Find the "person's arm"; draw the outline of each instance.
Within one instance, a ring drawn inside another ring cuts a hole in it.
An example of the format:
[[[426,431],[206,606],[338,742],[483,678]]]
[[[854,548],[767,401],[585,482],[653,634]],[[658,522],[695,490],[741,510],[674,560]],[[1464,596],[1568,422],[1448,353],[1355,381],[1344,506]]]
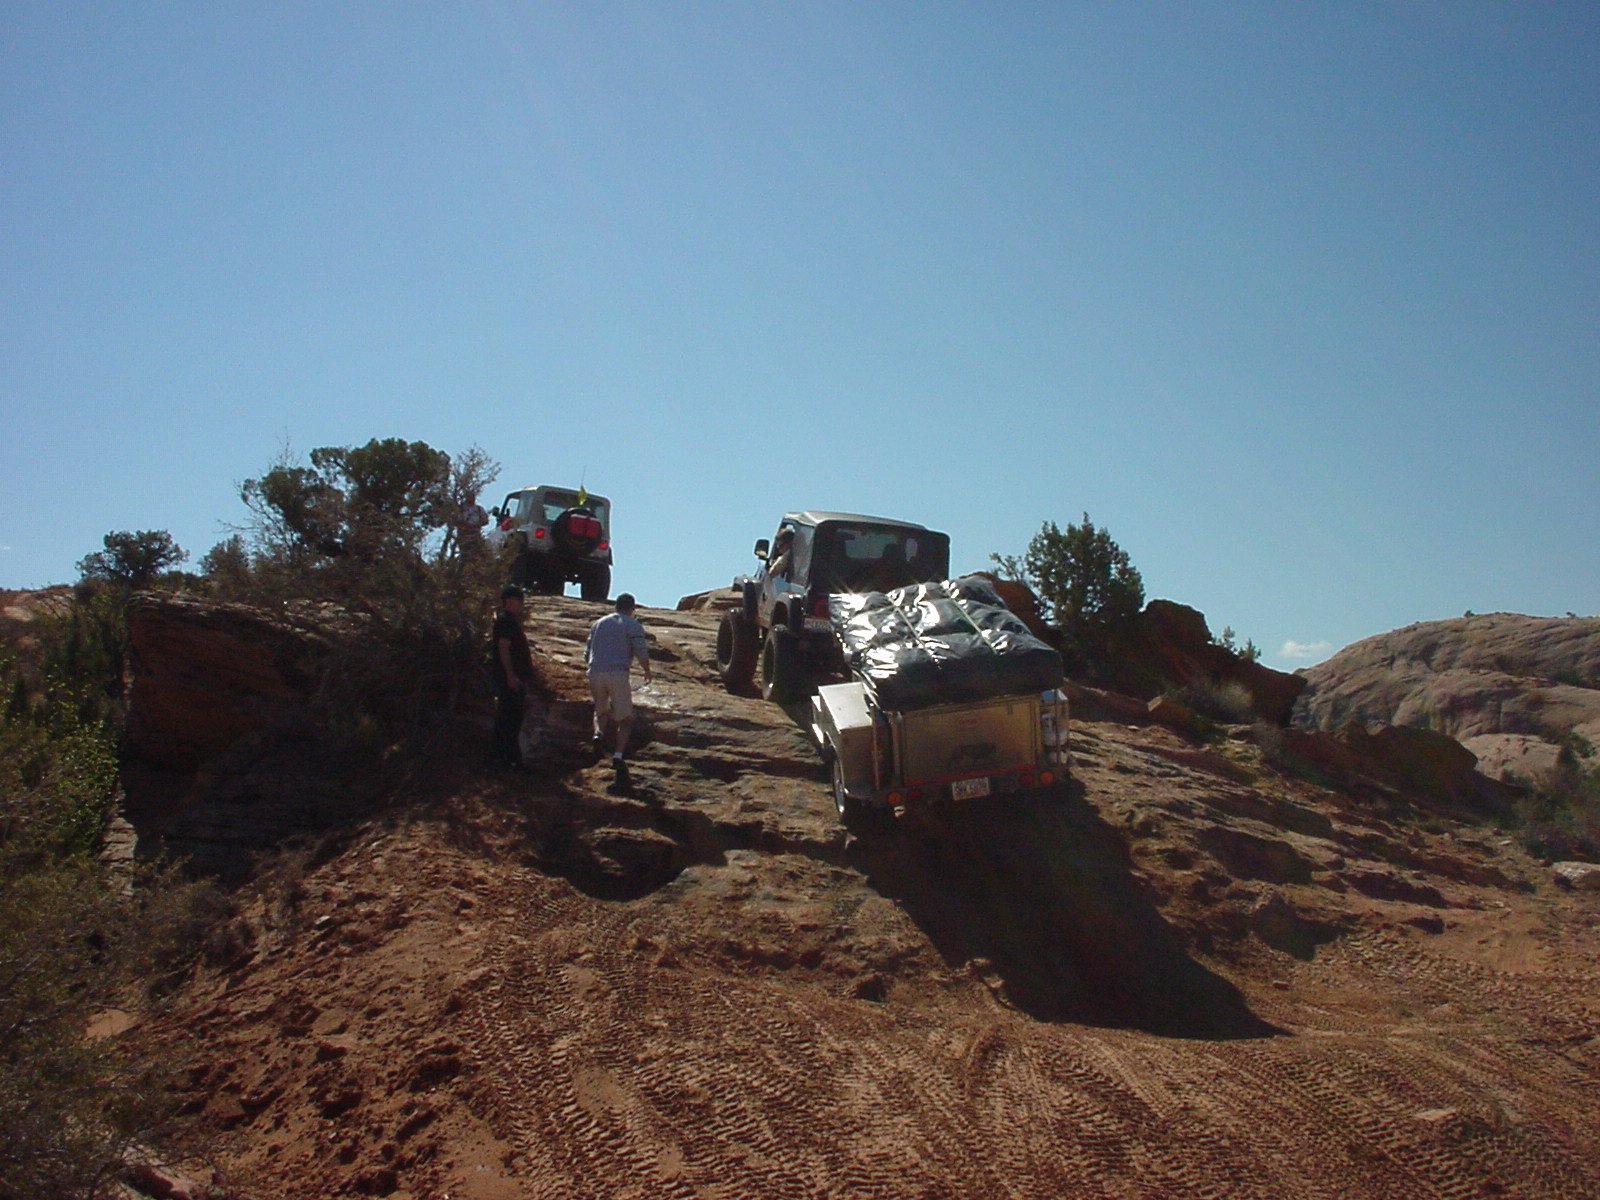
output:
[[[652,669],[649,655],[647,638],[642,627],[636,625],[636,630],[631,633],[635,656],[641,664],[643,669],[643,678],[648,684],[652,679]]]

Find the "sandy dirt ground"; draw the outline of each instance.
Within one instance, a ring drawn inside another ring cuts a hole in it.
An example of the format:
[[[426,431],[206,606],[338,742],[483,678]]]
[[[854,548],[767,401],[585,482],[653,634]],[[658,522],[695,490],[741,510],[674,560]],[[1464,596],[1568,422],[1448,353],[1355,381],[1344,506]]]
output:
[[[288,854],[243,901],[229,948],[166,1007],[123,1033],[166,1056],[209,1157],[185,1169],[237,1197],[585,1198],[1352,1197],[1600,1197],[1600,896],[1563,890],[1497,830],[1410,809],[1403,798],[1345,795],[1277,774],[1245,740],[1198,743],[1160,727],[1077,721],[1073,782],[1026,799],[904,819],[891,831],[858,838],[839,827],[819,758],[789,713],[754,698],[726,696],[714,679],[712,614],[643,611],[658,661],[657,682],[638,695],[648,723],[626,790],[578,747],[586,717],[576,666],[585,625],[604,609],[574,599],[530,600],[528,627],[558,694],[542,712],[541,772],[494,777],[475,770],[476,745],[381,816]]]

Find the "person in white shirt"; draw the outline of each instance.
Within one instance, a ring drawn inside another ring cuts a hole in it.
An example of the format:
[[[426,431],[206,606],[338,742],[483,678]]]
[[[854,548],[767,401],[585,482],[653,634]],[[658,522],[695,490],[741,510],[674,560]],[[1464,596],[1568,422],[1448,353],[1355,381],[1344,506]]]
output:
[[[635,598],[627,592],[616,597],[614,612],[594,621],[584,649],[591,694],[594,702],[594,738],[597,746],[603,745],[606,727],[613,723],[616,729],[611,763],[620,781],[626,778],[625,754],[634,723],[630,676],[633,661],[641,663],[645,683],[653,679],[647,639],[643,626],[632,616],[636,606]]]

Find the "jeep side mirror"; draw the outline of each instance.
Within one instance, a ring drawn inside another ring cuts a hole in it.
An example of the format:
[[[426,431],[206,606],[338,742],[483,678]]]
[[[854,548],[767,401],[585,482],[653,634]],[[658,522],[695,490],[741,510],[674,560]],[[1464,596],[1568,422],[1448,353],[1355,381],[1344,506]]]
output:
[[[763,538],[758,540],[755,544],[754,551],[755,556],[764,560],[767,558],[770,550],[770,544],[768,540]]]

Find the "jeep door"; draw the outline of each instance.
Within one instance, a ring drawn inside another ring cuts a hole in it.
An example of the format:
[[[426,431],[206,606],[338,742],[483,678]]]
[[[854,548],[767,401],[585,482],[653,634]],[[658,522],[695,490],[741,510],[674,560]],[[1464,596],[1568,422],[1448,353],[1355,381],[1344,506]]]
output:
[[[781,624],[785,621],[774,613],[780,605],[787,611],[789,595],[798,594],[803,598],[811,560],[815,527],[785,520],[780,525],[772,543],[775,548],[781,535],[790,533],[793,538],[786,562],[779,564],[775,552],[760,569],[760,611],[766,615],[770,624]]]

